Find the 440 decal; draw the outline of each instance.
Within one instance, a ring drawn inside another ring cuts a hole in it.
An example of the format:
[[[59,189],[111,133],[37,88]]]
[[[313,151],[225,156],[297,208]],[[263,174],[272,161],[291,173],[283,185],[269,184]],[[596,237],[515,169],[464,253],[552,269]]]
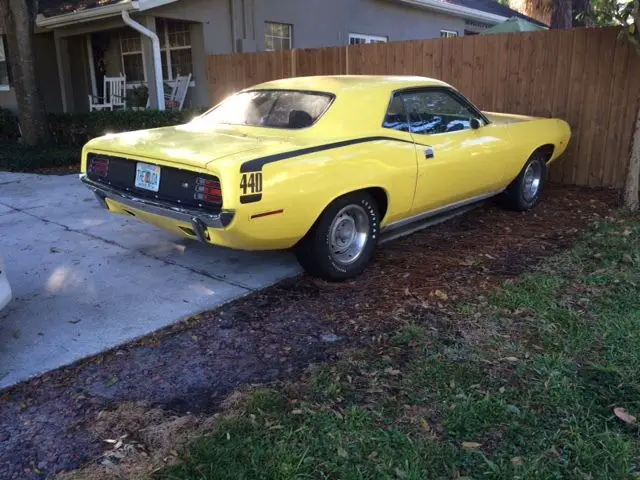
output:
[[[262,197],[262,191],[263,185],[262,176],[262,172],[249,172],[241,174],[240,189],[240,203],[249,203],[259,201]]]

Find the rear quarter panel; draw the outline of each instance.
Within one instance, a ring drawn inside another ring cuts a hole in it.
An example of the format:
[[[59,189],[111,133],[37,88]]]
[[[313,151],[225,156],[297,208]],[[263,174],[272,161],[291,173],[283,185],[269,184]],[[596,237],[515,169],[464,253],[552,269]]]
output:
[[[383,225],[406,216],[410,210],[414,195],[416,171],[415,148],[411,142],[382,139],[308,154],[268,163],[262,167],[262,196],[260,200],[252,203],[240,203],[241,162],[229,159],[227,168],[220,172],[224,198],[224,208],[237,210],[236,218],[229,227],[229,233],[235,230],[245,239],[235,239],[236,243],[253,243],[252,239],[260,239],[260,245],[252,245],[251,248],[287,248],[293,245],[306,234],[325,208],[335,199],[347,193],[372,187],[383,188],[388,200],[388,211],[381,223]],[[252,216],[283,209],[281,214],[252,218]]]

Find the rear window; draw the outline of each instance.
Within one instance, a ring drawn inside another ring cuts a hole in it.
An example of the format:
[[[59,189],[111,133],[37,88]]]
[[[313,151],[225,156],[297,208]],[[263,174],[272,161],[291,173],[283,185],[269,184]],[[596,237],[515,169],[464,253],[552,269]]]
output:
[[[285,129],[297,129],[309,127],[319,119],[326,111],[334,99],[333,95],[325,93],[287,90],[255,90],[236,94],[227,99],[214,109],[203,115],[200,119],[211,124],[222,124],[241,125]]]

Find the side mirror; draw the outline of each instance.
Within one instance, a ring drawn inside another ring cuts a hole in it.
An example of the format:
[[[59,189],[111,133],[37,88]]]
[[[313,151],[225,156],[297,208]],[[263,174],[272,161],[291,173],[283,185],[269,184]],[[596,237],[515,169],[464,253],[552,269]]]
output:
[[[482,123],[476,118],[471,118],[470,120],[470,124],[471,128],[475,130],[479,129],[482,125]]]

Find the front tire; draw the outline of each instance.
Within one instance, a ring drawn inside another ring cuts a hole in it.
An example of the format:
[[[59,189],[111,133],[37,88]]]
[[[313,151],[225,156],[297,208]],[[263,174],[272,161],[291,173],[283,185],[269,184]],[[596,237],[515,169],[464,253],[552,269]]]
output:
[[[526,211],[531,209],[536,205],[539,200],[541,191],[546,181],[547,171],[546,157],[540,151],[532,155],[523,168],[518,176],[502,194],[502,203],[506,208],[517,211]]]
[[[364,270],[374,254],[379,234],[380,215],[378,205],[371,195],[365,192],[356,192],[336,199],[324,211],[311,229],[296,248],[296,258],[307,273],[331,281],[338,281],[350,279],[358,275]]]

